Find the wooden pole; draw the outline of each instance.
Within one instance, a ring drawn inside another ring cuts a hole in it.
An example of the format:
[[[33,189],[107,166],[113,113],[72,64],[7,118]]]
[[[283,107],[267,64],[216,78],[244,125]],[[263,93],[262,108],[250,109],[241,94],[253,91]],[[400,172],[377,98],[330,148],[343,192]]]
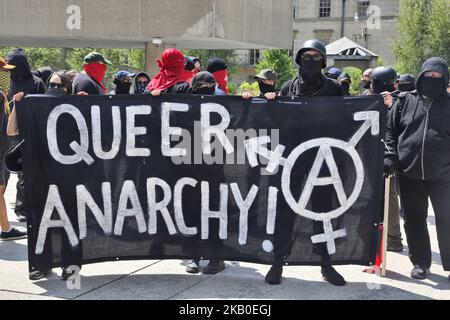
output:
[[[390,186],[391,176],[389,176],[389,177],[385,179],[385,183],[384,206],[384,218],[383,222],[382,249],[382,262],[381,273],[382,277],[386,277],[387,259],[387,250],[388,234],[389,222],[388,224],[389,218],[389,202]]]

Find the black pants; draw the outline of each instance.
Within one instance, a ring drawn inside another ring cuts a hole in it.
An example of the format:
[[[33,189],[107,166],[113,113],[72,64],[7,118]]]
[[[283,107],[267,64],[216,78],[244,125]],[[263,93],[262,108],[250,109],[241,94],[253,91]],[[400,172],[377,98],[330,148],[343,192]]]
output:
[[[26,216],[25,192],[25,191],[23,175],[24,174],[20,173],[18,175],[18,181],[16,185],[16,198],[14,210],[16,215],[19,216]],[[21,142],[21,137],[20,139],[18,135],[14,137],[10,137],[10,148],[14,147]]]
[[[408,179],[399,175],[398,179],[400,191],[400,198],[404,214],[406,235],[409,248],[409,254],[411,262],[425,268],[431,267],[432,255],[430,241],[427,225],[428,201],[429,196],[435,213],[437,235],[442,263],[445,271],[450,271],[450,181],[439,181],[433,182]]]

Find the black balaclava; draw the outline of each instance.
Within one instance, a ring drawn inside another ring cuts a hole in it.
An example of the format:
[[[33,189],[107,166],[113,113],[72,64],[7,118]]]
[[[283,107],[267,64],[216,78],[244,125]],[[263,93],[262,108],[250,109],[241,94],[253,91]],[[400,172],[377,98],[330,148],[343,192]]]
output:
[[[23,49],[18,48],[13,50],[7,55],[5,60],[12,65],[16,66],[11,72],[11,79],[14,81],[21,81],[26,80],[32,77],[32,73],[31,72],[29,63],[27,58],[23,50]]]
[[[115,90],[116,94],[129,94],[130,89],[131,85],[131,82],[126,83],[124,82],[119,82],[116,84],[116,88]]]
[[[193,94],[212,95],[214,95],[216,84],[216,82],[214,76],[209,72],[204,71],[196,74],[193,79],[192,82],[191,90]]]
[[[265,93],[275,92],[275,87],[274,85],[270,85],[265,83],[261,80],[259,78],[258,82],[257,80],[261,94],[267,94]]]
[[[423,64],[416,83],[417,90],[419,94],[428,98],[435,99],[439,97],[447,92],[447,86],[449,79],[449,75],[448,66],[447,62],[443,59],[434,57],[427,60]],[[444,76],[440,78],[425,77],[424,74],[428,71],[436,71],[442,74]]]

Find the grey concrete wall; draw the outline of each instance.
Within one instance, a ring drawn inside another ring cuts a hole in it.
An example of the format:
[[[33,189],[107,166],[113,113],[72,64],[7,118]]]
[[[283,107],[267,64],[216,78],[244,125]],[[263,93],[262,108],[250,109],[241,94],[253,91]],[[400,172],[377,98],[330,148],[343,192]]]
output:
[[[319,18],[319,1],[315,0],[301,0],[300,5],[299,17],[294,20],[294,25],[293,29],[295,46],[304,41],[315,37],[315,31],[324,30],[333,30],[332,35],[331,42],[341,38],[341,25],[342,1],[338,0],[332,1],[331,18]],[[395,58],[392,49],[393,42],[397,36],[395,25],[397,17],[399,13],[399,0],[371,0],[370,4],[379,6],[381,10],[381,29],[376,29],[368,30],[369,35],[368,40],[368,49],[379,55],[384,60],[386,64],[395,64]],[[363,19],[356,23],[353,19],[357,10],[357,0],[346,0],[345,23],[345,36],[365,47],[365,43],[363,39],[359,39],[355,41],[354,35],[361,34],[362,27],[367,21]]]
[[[71,47],[84,46],[113,47],[142,47],[156,37],[160,37],[168,43],[187,48],[209,47],[214,48],[239,48],[274,47],[287,48],[291,47],[292,29],[292,0],[125,0],[2,0],[0,4],[0,45],[14,44],[19,45],[63,46]],[[66,11],[70,5],[78,5],[81,11],[81,28],[71,30],[66,26],[70,15]]]

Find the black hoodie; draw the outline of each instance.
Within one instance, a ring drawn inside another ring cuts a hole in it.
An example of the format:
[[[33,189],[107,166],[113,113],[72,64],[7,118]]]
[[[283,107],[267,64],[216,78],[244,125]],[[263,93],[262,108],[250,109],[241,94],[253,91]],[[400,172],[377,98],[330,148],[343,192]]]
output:
[[[444,82],[441,95],[435,99],[429,100],[423,97],[417,90],[400,94],[399,99],[394,105],[389,115],[386,137],[387,148],[385,157],[391,161],[400,175],[416,180],[435,181],[450,181],[450,94],[445,90],[449,79],[448,64],[441,58],[431,58],[424,62],[417,81],[418,89],[426,71],[438,71],[444,75]]]
[[[11,85],[8,96],[10,100],[16,93],[23,92],[27,95],[30,94],[46,94],[46,88],[44,83],[39,77],[35,76],[31,73],[30,66],[27,58],[22,49],[14,49],[7,55],[5,60],[10,64],[14,65],[15,67],[11,72]]]

